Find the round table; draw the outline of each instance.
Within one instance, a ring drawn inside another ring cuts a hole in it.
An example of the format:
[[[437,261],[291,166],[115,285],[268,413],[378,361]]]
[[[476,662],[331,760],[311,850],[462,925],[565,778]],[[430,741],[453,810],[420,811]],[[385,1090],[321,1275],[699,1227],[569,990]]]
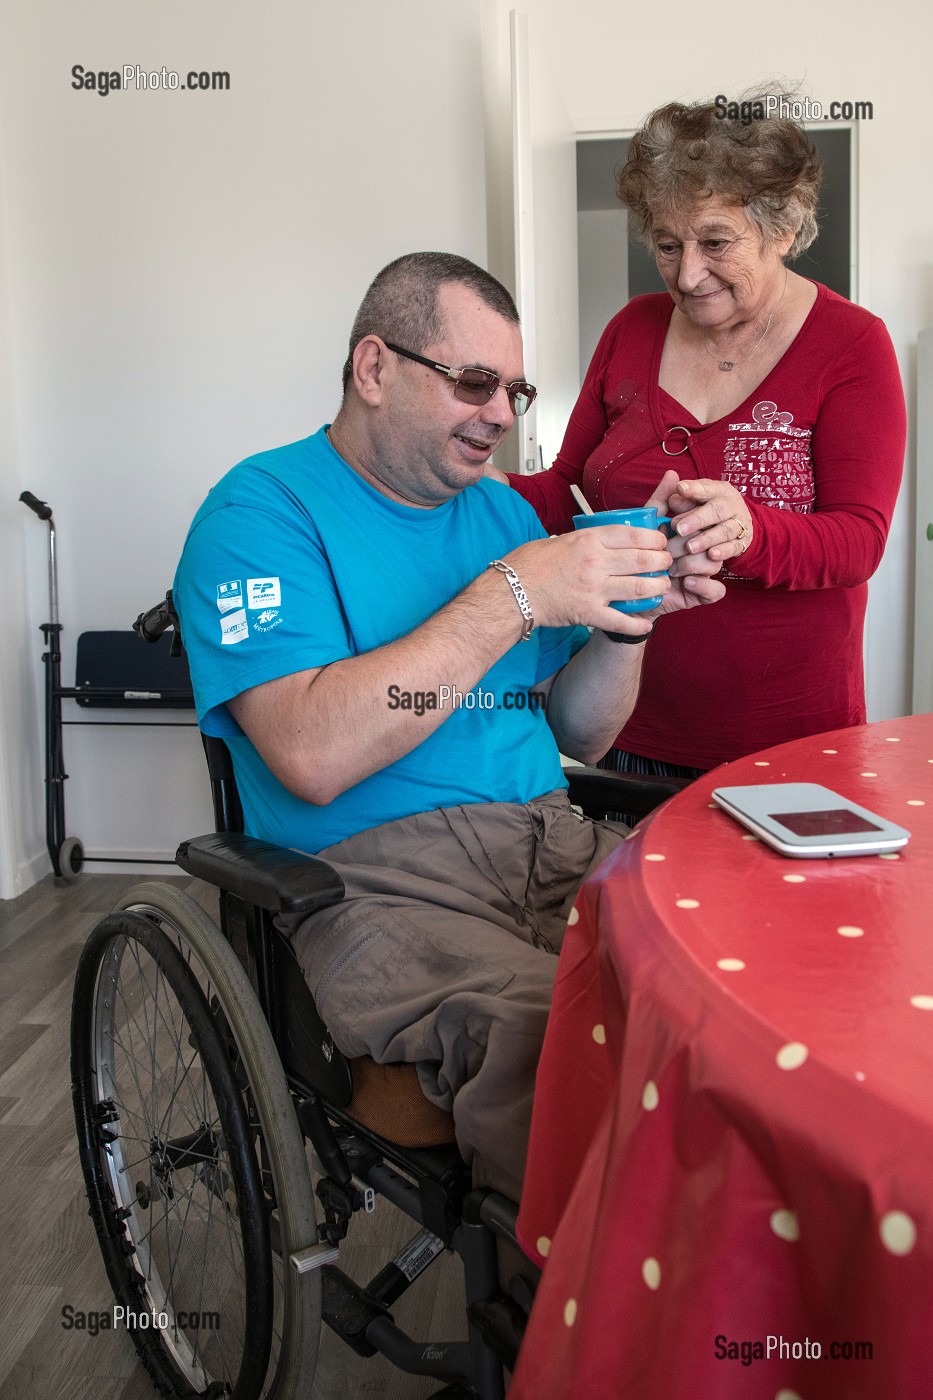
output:
[[[523,1245],[545,1268],[508,1400],[907,1400],[933,1394],[933,865],[933,716],[919,716],[827,733],[774,748],[716,769],[650,815],[582,887],[567,930],[540,1069],[519,1230]],[[792,860],[772,851],[710,801],[716,786],[781,781],[820,782],[913,832],[898,855]]]

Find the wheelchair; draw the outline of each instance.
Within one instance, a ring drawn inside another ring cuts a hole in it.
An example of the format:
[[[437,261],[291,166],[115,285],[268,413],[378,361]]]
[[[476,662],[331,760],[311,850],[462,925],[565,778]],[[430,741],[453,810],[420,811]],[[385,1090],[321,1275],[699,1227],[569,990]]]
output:
[[[275,914],[306,915],[342,899],[342,880],[328,865],[243,834],[243,819],[229,753],[221,740],[204,736],[217,831],[181,843],[175,858],[181,869],[218,889],[218,920],[177,887],[150,881],[134,888],[93,928],[80,957],[74,992],[71,1031],[72,1087],[80,1160],[96,1234],[115,1301],[114,1318],[123,1322],[159,1393],[171,1397],[302,1400],[311,1394],[322,1321],[363,1357],[381,1353],[403,1371],[437,1379],[436,1400],[503,1400],[528,1311],[499,1286],[497,1235],[516,1246],[516,1204],[490,1189],[475,1190],[456,1147],[452,1118],[423,1098],[414,1066],[345,1059],[322,1021],[288,940],[274,925]],[[394,1323],[391,1306],[446,1249],[462,1259],[467,1307],[467,1341],[417,1341]],[[339,1267],[340,1247],[354,1213],[372,1211],[382,1196],[413,1221],[411,1241],[369,1281],[352,1280]],[[685,785],[682,781],[570,768],[571,798],[591,817],[613,808],[639,817]],[[153,639],[178,624],[169,597],[136,623],[140,635]]]

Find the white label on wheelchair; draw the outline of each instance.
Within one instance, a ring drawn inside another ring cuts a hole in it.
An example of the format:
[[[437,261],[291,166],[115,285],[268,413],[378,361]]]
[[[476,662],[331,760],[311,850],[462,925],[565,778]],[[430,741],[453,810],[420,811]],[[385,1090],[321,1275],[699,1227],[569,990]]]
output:
[[[393,1261],[410,1283],[445,1249],[443,1242],[431,1232],[424,1230],[416,1237],[406,1247]]]

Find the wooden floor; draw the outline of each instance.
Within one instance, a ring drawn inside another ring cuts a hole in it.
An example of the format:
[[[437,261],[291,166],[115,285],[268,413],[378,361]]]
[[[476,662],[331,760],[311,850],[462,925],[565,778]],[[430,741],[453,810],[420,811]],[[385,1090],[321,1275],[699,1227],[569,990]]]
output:
[[[0,901],[0,1396],[18,1400],[147,1400],[156,1393],[124,1331],[105,1331],[96,1336],[62,1326],[64,1306],[86,1313],[110,1310],[113,1301],[87,1211],[78,1161],[70,1092],[68,1037],[72,983],[80,947],[93,924],[138,877],[83,875],[73,886],[57,887],[50,876],[16,901]],[[362,1359],[324,1329],[317,1377],[311,1395],[294,1400],[421,1400],[443,1387],[441,1382],[402,1375],[381,1358]],[[457,1259],[444,1254],[392,1309],[396,1322],[416,1337],[447,1340],[465,1337],[463,1290]],[[416,1229],[401,1213],[381,1200],[373,1216],[356,1216],[341,1252],[341,1267],[353,1277],[371,1277]],[[211,908],[214,893],[194,880],[172,880]]]

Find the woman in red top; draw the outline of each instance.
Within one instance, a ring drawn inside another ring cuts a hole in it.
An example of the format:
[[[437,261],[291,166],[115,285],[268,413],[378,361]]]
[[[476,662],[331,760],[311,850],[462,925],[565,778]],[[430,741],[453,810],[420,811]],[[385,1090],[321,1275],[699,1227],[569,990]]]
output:
[[[542,476],[504,478],[530,502],[551,534],[569,531],[576,508],[568,487],[577,483],[595,510],[640,505],[660,487],[675,521],[674,555],[705,550],[722,565],[727,597],[716,607],[662,618],[648,643],[638,704],[606,766],[695,773],[784,740],[865,721],[862,638],[868,579],[881,559],[902,471],[906,432],[904,399],[893,346],[879,318],[786,267],[815,238],[820,161],[799,124],[779,118],[745,124],[720,119],[714,104],[670,105],[652,114],[633,140],[618,185],[634,231],[653,251],[668,292],[637,297],[613,318],[599,342],[554,467]]]

